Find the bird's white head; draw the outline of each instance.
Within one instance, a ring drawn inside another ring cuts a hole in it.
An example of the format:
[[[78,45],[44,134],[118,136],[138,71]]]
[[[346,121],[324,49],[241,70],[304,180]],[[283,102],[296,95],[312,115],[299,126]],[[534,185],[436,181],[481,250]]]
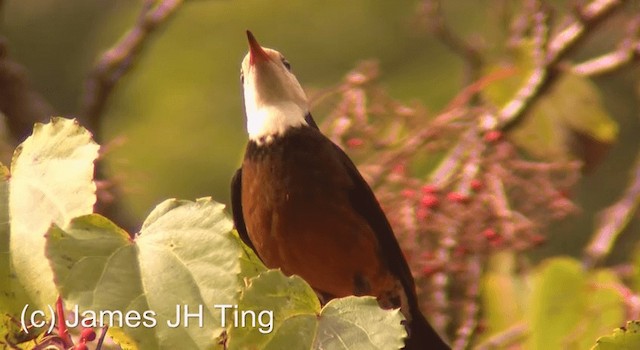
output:
[[[281,53],[271,49],[261,47],[251,32],[247,31],[249,50],[242,63],[242,80],[244,95],[245,110],[247,118],[247,127],[249,138],[259,144],[270,143],[274,137],[281,135],[290,128],[306,125],[305,116],[309,111],[308,100],[299,82],[290,70],[290,65]]]

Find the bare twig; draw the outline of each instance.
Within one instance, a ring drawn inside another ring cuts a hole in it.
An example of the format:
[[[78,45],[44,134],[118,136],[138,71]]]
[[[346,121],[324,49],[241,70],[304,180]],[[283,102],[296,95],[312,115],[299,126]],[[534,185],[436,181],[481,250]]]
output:
[[[547,68],[545,65],[545,48],[548,40],[549,30],[547,22],[548,18],[547,14],[538,1],[532,1],[529,7],[531,7],[531,14],[533,25],[533,48],[534,68],[528,79],[516,94],[514,98],[502,108],[499,115],[500,121],[505,127],[522,114],[532,99],[539,91],[547,75]]]
[[[638,155],[632,173],[631,182],[620,199],[616,203],[602,211],[599,215],[598,220],[598,226],[588,246],[586,247],[583,259],[583,264],[587,267],[592,267],[609,254],[615,241],[625,228],[637,210],[640,199],[640,155]]]
[[[144,46],[150,37],[158,27],[169,19],[177,10],[183,2],[182,0],[163,0],[156,4],[155,0],[146,0],[141,13],[134,27],[113,47],[103,54],[85,83],[85,89],[80,113],[86,126],[99,138],[100,119],[112,90],[120,79],[131,69]]]
[[[125,34],[121,40],[103,54],[86,80],[80,113],[81,118],[86,127],[91,130],[96,140],[100,143],[101,131],[101,119],[112,91],[121,78],[131,70],[145,45],[149,42],[150,36],[178,10],[184,0],[145,0],[140,14],[134,26]],[[118,184],[111,179],[106,180],[102,162],[97,162],[94,177],[102,190],[94,210],[108,217],[132,234],[136,231],[137,227],[133,222],[128,213],[121,209],[121,192]]]
[[[512,101],[503,108],[500,118],[502,129],[506,130],[516,125],[533,104],[551,85],[558,76],[556,73],[559,69],[558,63],[568,55],[594,28],[623,4],[625,0],[593,0],[588,4],[575,10],[579,17],[550,39],[545,51],[545,56],[541,66],[537,67]],[[545,22],[540,20],[541,10],[534,16],[534,37],[548,31],[548,29],[536,28]]]
[[[640,17],[636,17],[630,23],[627,35],[618,46],[616,50],[573,66],[573,71],[578,74],[588,76],[592,76],[607,73],[620,68],[636,59],[640,58]]]
[[[468,267],[466,274],[470,280],[466,287],[466,291],[465,296],[467,300],[463,309],[463,319],[457,331],[457,337],[454,342],[452,348],[462,350],[467,349],[471,338],[477,326],[480,308],[478,300],[480,280],[482,276],[482,260],[480,256],[476,254],[469,258]]]
[[[426,22],[430,31],[447,47],[462,58],[464,62],[464,86],[469,85],[479,77],[482,66],[482,58],[477,48],[469,42],[461,38],[450,29],[447,25],[442,12],[442,3],[438,0],[424,0],[422,4],[422,13],[426,18]]]

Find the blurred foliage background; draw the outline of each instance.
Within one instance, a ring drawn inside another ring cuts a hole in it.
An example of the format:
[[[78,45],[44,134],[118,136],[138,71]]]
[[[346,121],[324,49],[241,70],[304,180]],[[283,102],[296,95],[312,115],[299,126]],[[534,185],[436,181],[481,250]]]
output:
[[[228,203],[230,177],[240,162],[246,140],[238,66],[247,49],[244,31],[250,28],[263,45],[277,49],[286,55],[303,86],[310,92],[335,86],[360,60],[373,59],[380,61],[381,80],[394,98],[404,101],[419,100],[435,113],[445,106],[463,87],[461,60],[427,32],[415,17],[420,1],[387,2],[367,0],[336,0],[314,1],[259,0],[225,1],[186,1],[176,15],[147,46],[138,63],[116,88],[102,122],[102,142],[106,147],[107,172],[122,185],[126,207],[140,222],[157,203],[168,197],[191,198],[206,196]],[[25,66],[36,89],[42,93],[60,115],[73,116],[77,112],[84,79],[98,56],[115,42],[134,22],[142,5],[142,1],[120,0],[4,0],[0,33],[7,38],[11,57]],[[594,79],[601,90],[606,108],[621,127],[619,139],[602,163],[582,179],[573,196],[582,209],[581,213],[554,226],[550,242],[536,251],[533,255],[579,254],[592,232],[595,214],[618,198],[628,179],[628,170],[638,149],[640,129],[638,96],[640,69],[634,65]],[[450,26],[463,36],[479,42],[489,54],[499,50],[509,25],[506,21],[512,2],[491,0],[473,1],[456,0],[445,2],[444,13]],[[622,29],[614,16],[582,46],[578,57],[592,57],[614,47]],[[638,222],[634,219],[609,259],[617,261],[631,251],[638,236]],[[565,1],[553,2],[561,9]]]

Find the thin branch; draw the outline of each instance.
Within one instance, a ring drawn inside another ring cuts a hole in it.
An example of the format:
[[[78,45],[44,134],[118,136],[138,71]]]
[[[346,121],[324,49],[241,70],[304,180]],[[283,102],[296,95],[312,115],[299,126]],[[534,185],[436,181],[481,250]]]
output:
[[[131,69],[142,50],[152,34],[175,13],[183,2],[182,0],[162,0],[157,5],[155,0],[146,0],[141,13],[134,27],[113,47],[103,54],[91,73],[86,82],[80,113],[87,127],[92,130],[95,136],[99,138],[100,119],[112,90],[121,78]]]
[[[468,85],[474,81],[479,77],[481,70],[483,61],[479,51],[476,47],[467,41],[461,38],[450,29],[447,25],[442,12],[442,3],[438,0],[424,0],[422,4],[422,11],[425,17],[430,32],[452,51],[461,57],[464,62],[464,86]]]
[[[640,17],[636,17],[630,23],[627,35],[618,46],[616,50],[573,66],[573,71],[578,74],[586,76],[592,76],[607,73],[620,68],[629,63],[640,58]]]
[[[585,39],[587,34],[623,4],[625,0],[594,0],[588,4],[576,10],[578,17],[557,34],[550,39],[545,51],[543,64],[537,67],[513,100],[503,108],[500,119],[503,131],[516,125],[534,103],[551,85],[558,76],[559,62],[563,59]],[[539,36],[543,29],[535,27],[540,26],[541,10],[534,18],[534,39],[537,31]]]
[[[453,344],[452,349],[467,349],[474,331],[476,330],[480,311],[479,300],[480,281],[482,277],[482,260],[479,255],[475,254],[469,259],[467,271],[466,271],[470,281],[466,287],[465,296],[467,300],[463,309],[463,319],[457,331],[457,336]]]
[[[590,242],[584,251],[583,264],[587,267],[593,267],[610,253],[614,243],[618,237],[627,226],[631,219],[635,214],[640,203],[640,153],[636,160],[632,173],[631,182],[619,200],[614,204],[604,210],[599,214],[597,228]]]
[[[533,53],[534,67],[533,71],[525,83],[516,94],[512,100],[502,108],[499,115],[500,121],[506,128],[517,116],[522,114],[532,99],[539,91],[547,75],[547,66],[545,66],[545,48],[547,44],[549,32],[548,16],[539,1],[531,1],[529,5],[531,14],[531,21],[533,24]]]

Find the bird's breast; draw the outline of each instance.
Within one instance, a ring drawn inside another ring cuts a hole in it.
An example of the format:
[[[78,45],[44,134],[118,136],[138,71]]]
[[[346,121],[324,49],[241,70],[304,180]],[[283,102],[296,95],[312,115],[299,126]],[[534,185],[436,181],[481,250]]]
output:
[[[314,129],[305,127],[291,129],[268,144],[259,145],[249,142],[242,168],[242,207],[248,234],[258,254],[269,268],[282,268],[284,274],[299,274],[316,289],[334,296],[359,295],[377,295],[390,288],[396,281],[387,271],[385,262],[381,260],[380,248],[374,232],[365,219],[360,216],[351,204],[350,191],[354,184],[331,142]]]

